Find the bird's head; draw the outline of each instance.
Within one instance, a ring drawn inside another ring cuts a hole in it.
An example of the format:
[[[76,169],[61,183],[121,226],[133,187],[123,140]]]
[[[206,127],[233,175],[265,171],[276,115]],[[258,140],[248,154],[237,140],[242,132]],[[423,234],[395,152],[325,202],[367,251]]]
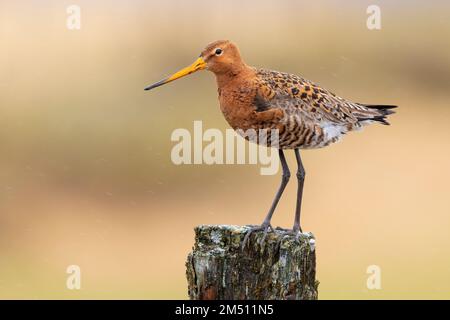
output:
[[[231,72],[232,73],[237,71],[243,64],[238,47],[233,43],[227,40],[220,40],[212,43],[207,46],[202,52],[200,56],[206,63],[206,69],[216,74],[227,73]]]
[[[188,75],[200,70],[206,69],[218,75],[223,74],[235,74],[239,72],[239,70],[245,66],[240,55],[239,50],[235,44],[227,40],[220,40],[209,44],[201,53],[197,60],[189,66],[180,70],[172,75],[145,88],[145,90],[149,90]]]

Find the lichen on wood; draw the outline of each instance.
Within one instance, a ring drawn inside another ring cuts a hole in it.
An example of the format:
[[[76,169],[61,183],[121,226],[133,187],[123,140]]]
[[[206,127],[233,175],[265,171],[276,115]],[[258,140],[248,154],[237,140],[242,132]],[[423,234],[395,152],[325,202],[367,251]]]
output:
[[[243,300],[266,300],[279,299],[306,300],[317,299],[318,294],[317,289],[318,283],[315,279],[315,239],[311,233],[303,233],[298,237],[277,229],[273,232],[269,232],[264,240],[264,232],[255,232],[250,235],[247,245],[243,249],[242,242],[251,226],[211,225],[203,225],[195,227],[195,243],[192,251],[188,256],[186,264],[187,272],[189,298],[196,300],[220,300],[224,299]]]

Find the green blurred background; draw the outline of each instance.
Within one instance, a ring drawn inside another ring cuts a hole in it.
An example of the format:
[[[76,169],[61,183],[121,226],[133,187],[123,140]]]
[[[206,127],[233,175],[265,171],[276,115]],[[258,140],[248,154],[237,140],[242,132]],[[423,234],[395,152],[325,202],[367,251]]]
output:
[[[316,234],[319,290],[320,299],[450,298],[450,123],[450,5],[448,1],[183,1],[0,1],[0,298],[187,298],[184,261],[193,243],[193,227],[199,224],[260,224],[278,187],[279,176],[261,176],[257,165],[174,166],[170,159],[170,133],[177,128],[192,128],[194,120],[203,120],[204,128],[229,128],[218,107],[214,75],[204,71],[147,93],[143,87],[192,62],[208,42],[229,38],[238,44],[247,64],[299,74],[318,83],[344,97],[359,102],[399,105],[398,113],[391,117],[391,127],[374,125],[358,133],[349,133],[342,142],[321,150],[304,151],[303,158],[307,173],[303,212],[303,228]],[[292,180],[274,217],[274,224],[290,228],[293,219],[296,187]],[[66,289],[66,268],[73,263],[82,267],[82,290]],[[371,31],[366,28],[367,8],[371,3],[381,6],[382,30]],[[67,7],[73,3],[81,7],[81,31],[66,29]],[[382,268],[382,290],[368,290],[366,268],[374,264]],[[294,166],[293,154],[289,154],[290,165]]]

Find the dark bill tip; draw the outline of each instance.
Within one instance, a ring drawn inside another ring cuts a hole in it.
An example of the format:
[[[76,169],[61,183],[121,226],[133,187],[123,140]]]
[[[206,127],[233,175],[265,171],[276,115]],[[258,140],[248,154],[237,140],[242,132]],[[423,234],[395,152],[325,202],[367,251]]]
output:
[[[160,86],[166,83],[167,81],[167,79],[164,79],[151,85],[144,88],[144,90],[146,90],[147,91]]]

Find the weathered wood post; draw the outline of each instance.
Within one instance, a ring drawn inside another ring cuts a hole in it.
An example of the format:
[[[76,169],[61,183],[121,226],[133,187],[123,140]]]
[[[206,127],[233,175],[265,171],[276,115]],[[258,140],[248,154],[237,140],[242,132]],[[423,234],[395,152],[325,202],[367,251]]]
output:
[[[242,248],[242,241],[250,226],[210,225],[203,225],[195,227],[195,243],[192,251],[188,256],[186,264],[189,298],[196,300],[219,300],[223,299],[246,300],[269,299],[294,299],[298,300],[317,299],[318,295],[317,289],[318,283],[315,279],[315,239],[311,233],[303,233],[297,240],[295,236],[283,234],[279,229],[268,233],[263,243],[259,243],[263,237],[263,232],[252,233],[245,248]]]

